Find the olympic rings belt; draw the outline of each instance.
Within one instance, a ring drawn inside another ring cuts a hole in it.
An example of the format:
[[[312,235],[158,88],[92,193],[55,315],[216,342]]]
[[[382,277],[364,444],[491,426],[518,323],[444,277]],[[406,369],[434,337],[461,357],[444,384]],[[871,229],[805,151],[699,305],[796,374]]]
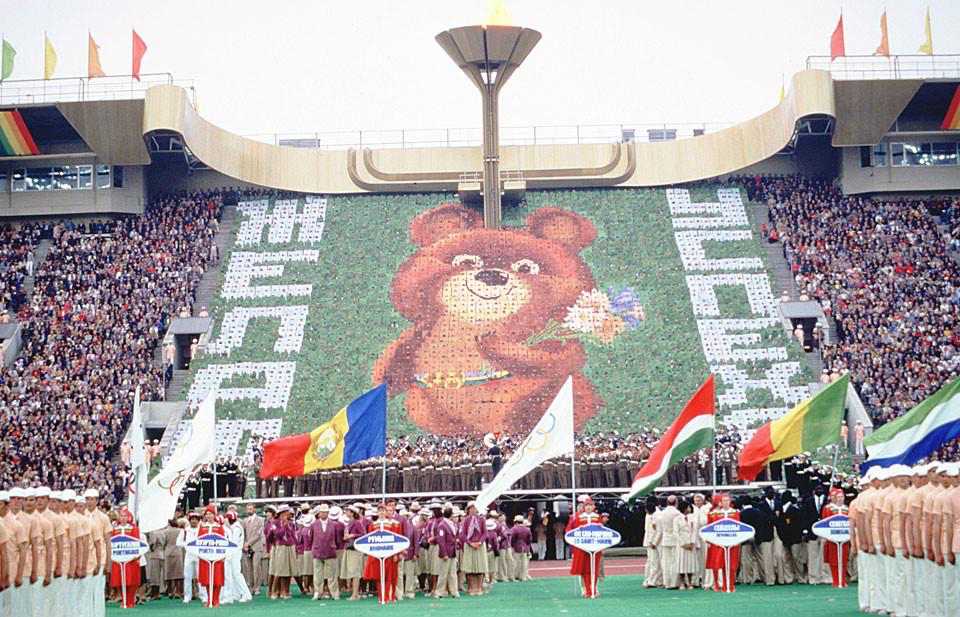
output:
[[[505,370],[492,370],[473,372],[439,371],[432,373],[423,373],[415,374],[415,380],[413,385],[419,387],[445,389],[458,389],[468,386],[482,385],[510,377],[510,373]]]

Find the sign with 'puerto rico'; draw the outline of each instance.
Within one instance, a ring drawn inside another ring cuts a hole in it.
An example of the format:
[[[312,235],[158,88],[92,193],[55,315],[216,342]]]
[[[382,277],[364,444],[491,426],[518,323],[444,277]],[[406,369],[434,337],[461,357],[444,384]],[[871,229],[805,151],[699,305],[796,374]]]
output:
[[[216,533],[207,533],[187,543],[185,548],[187,553],[197,557],[202,560],[214,562],[223,560],[228,557],[231,551],[239,550],[239,546],[235,543]]]

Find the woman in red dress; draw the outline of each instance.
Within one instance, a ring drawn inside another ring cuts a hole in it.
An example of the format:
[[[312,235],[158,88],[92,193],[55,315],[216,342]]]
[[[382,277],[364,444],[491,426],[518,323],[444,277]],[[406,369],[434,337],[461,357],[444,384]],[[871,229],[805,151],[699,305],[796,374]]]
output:
[[[735,578],[738,567],[739,555],[739,546],[729,548],[730,570],[730,577],[725,576],[726,567],[723,547],[708,543],[706,558],[706,569],[712,572],[714,581],[713,590],[731,592],[735,591]],[[729,494],[723,492],[719,497],[719,506],[710,511],[707,515],[707,525],[725,519],[740,520],[740,512],[731,506],[731,500]]]
[[[834,587],[846,587],[846,572],[850,548],[850,542],[842,543],[841,555],[842,567],[837,568],[838,553],[836,543],[824,542],[823,560],[829,565],[832,576],[832,583]],[[845,495],[842,489],[834,486],[829,493],[830,501],[823,506],[821,520],[837,515],[849,516],[849,507],[844,504]]]
[[[380,563],[378,558],[368,556],[365,565],[362,578],[374,582],[378,589],[379,600],[381,604],[397,601],[396,594],[399,554],[384,559],[384,584],[380,586]],[[402,526],[400,522],[389,517],[386,503],[382,503],[377,506],[377,520],[370,522],[367,528],[367,533],[384,530],[398,534],[402,534]]]
[[[140,584],[141,578],[140,560],[138,558],[122,564],[116,562],[112,562],[110,586],[120,591],[122,607],[126,608],[133,607],[136,602],[136,591]],[[112,531],[112,536],[124,535],[140,539],[140,532],[134,523],[132,515],[126,507],[119,511],[119,519]]]
[[[220,591],[224,583],[224,560],[213,562],[199,559],[198,583],[208,590],[206,607],[219,606]],[[216,520],[216,510],[213,504],[208,504],[204,511],[204,517],[199,527],[198,537],[208,534],[215,534],[225,537],[225,533],[222,524]]]
[[[599,571],[596,560],[591,577],[591,562],[589,553],[572,546],[572,562],[570,573],[581,577],[584,597],[596,597],[596,582]],[[582,501],[583,511],[573,515],[567,527],[567,531],[591,524],[600,524],[600,517],[595,511],[595,505],[590,497],[584,497]],[[602,553],[597,553],[598,561]]]

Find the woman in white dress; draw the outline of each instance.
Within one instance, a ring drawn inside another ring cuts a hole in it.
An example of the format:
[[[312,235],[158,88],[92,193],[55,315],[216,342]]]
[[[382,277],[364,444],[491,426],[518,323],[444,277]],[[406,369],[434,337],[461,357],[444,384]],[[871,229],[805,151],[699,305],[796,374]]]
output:
[[[234,602],[248,602],[253,598],[241,572],[241,563],[242,553],[240,549],[229,553],[224,565],[224,572],[225,584],[221,592],[220,604],[228,604]],[[227,524],[224,528],[228,535],[228,539],[242,549],[244,542],[244,532],[235,512],[231,511],[226,514]]]
[[[697,559],[695,549],[694,529],[696,525],[697,514],[693,513],[693,506],[688,502],[681,502],[680,509],[682,516],[674,517],[674,532],[678,540],[679,548],[677,552],[677,571],[680,577],[679,590],[693,589],[693,578],[697,570]]]

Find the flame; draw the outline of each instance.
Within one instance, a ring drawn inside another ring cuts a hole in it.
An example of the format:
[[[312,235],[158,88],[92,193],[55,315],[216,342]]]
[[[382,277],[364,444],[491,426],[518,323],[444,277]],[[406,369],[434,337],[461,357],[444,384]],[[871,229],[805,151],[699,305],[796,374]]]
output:
[[[487,17],[483,24],[485,26],[514,26],[515,24],[513,17],[505,7],[501,0],[491,0],[490,5],[489,12]]]

